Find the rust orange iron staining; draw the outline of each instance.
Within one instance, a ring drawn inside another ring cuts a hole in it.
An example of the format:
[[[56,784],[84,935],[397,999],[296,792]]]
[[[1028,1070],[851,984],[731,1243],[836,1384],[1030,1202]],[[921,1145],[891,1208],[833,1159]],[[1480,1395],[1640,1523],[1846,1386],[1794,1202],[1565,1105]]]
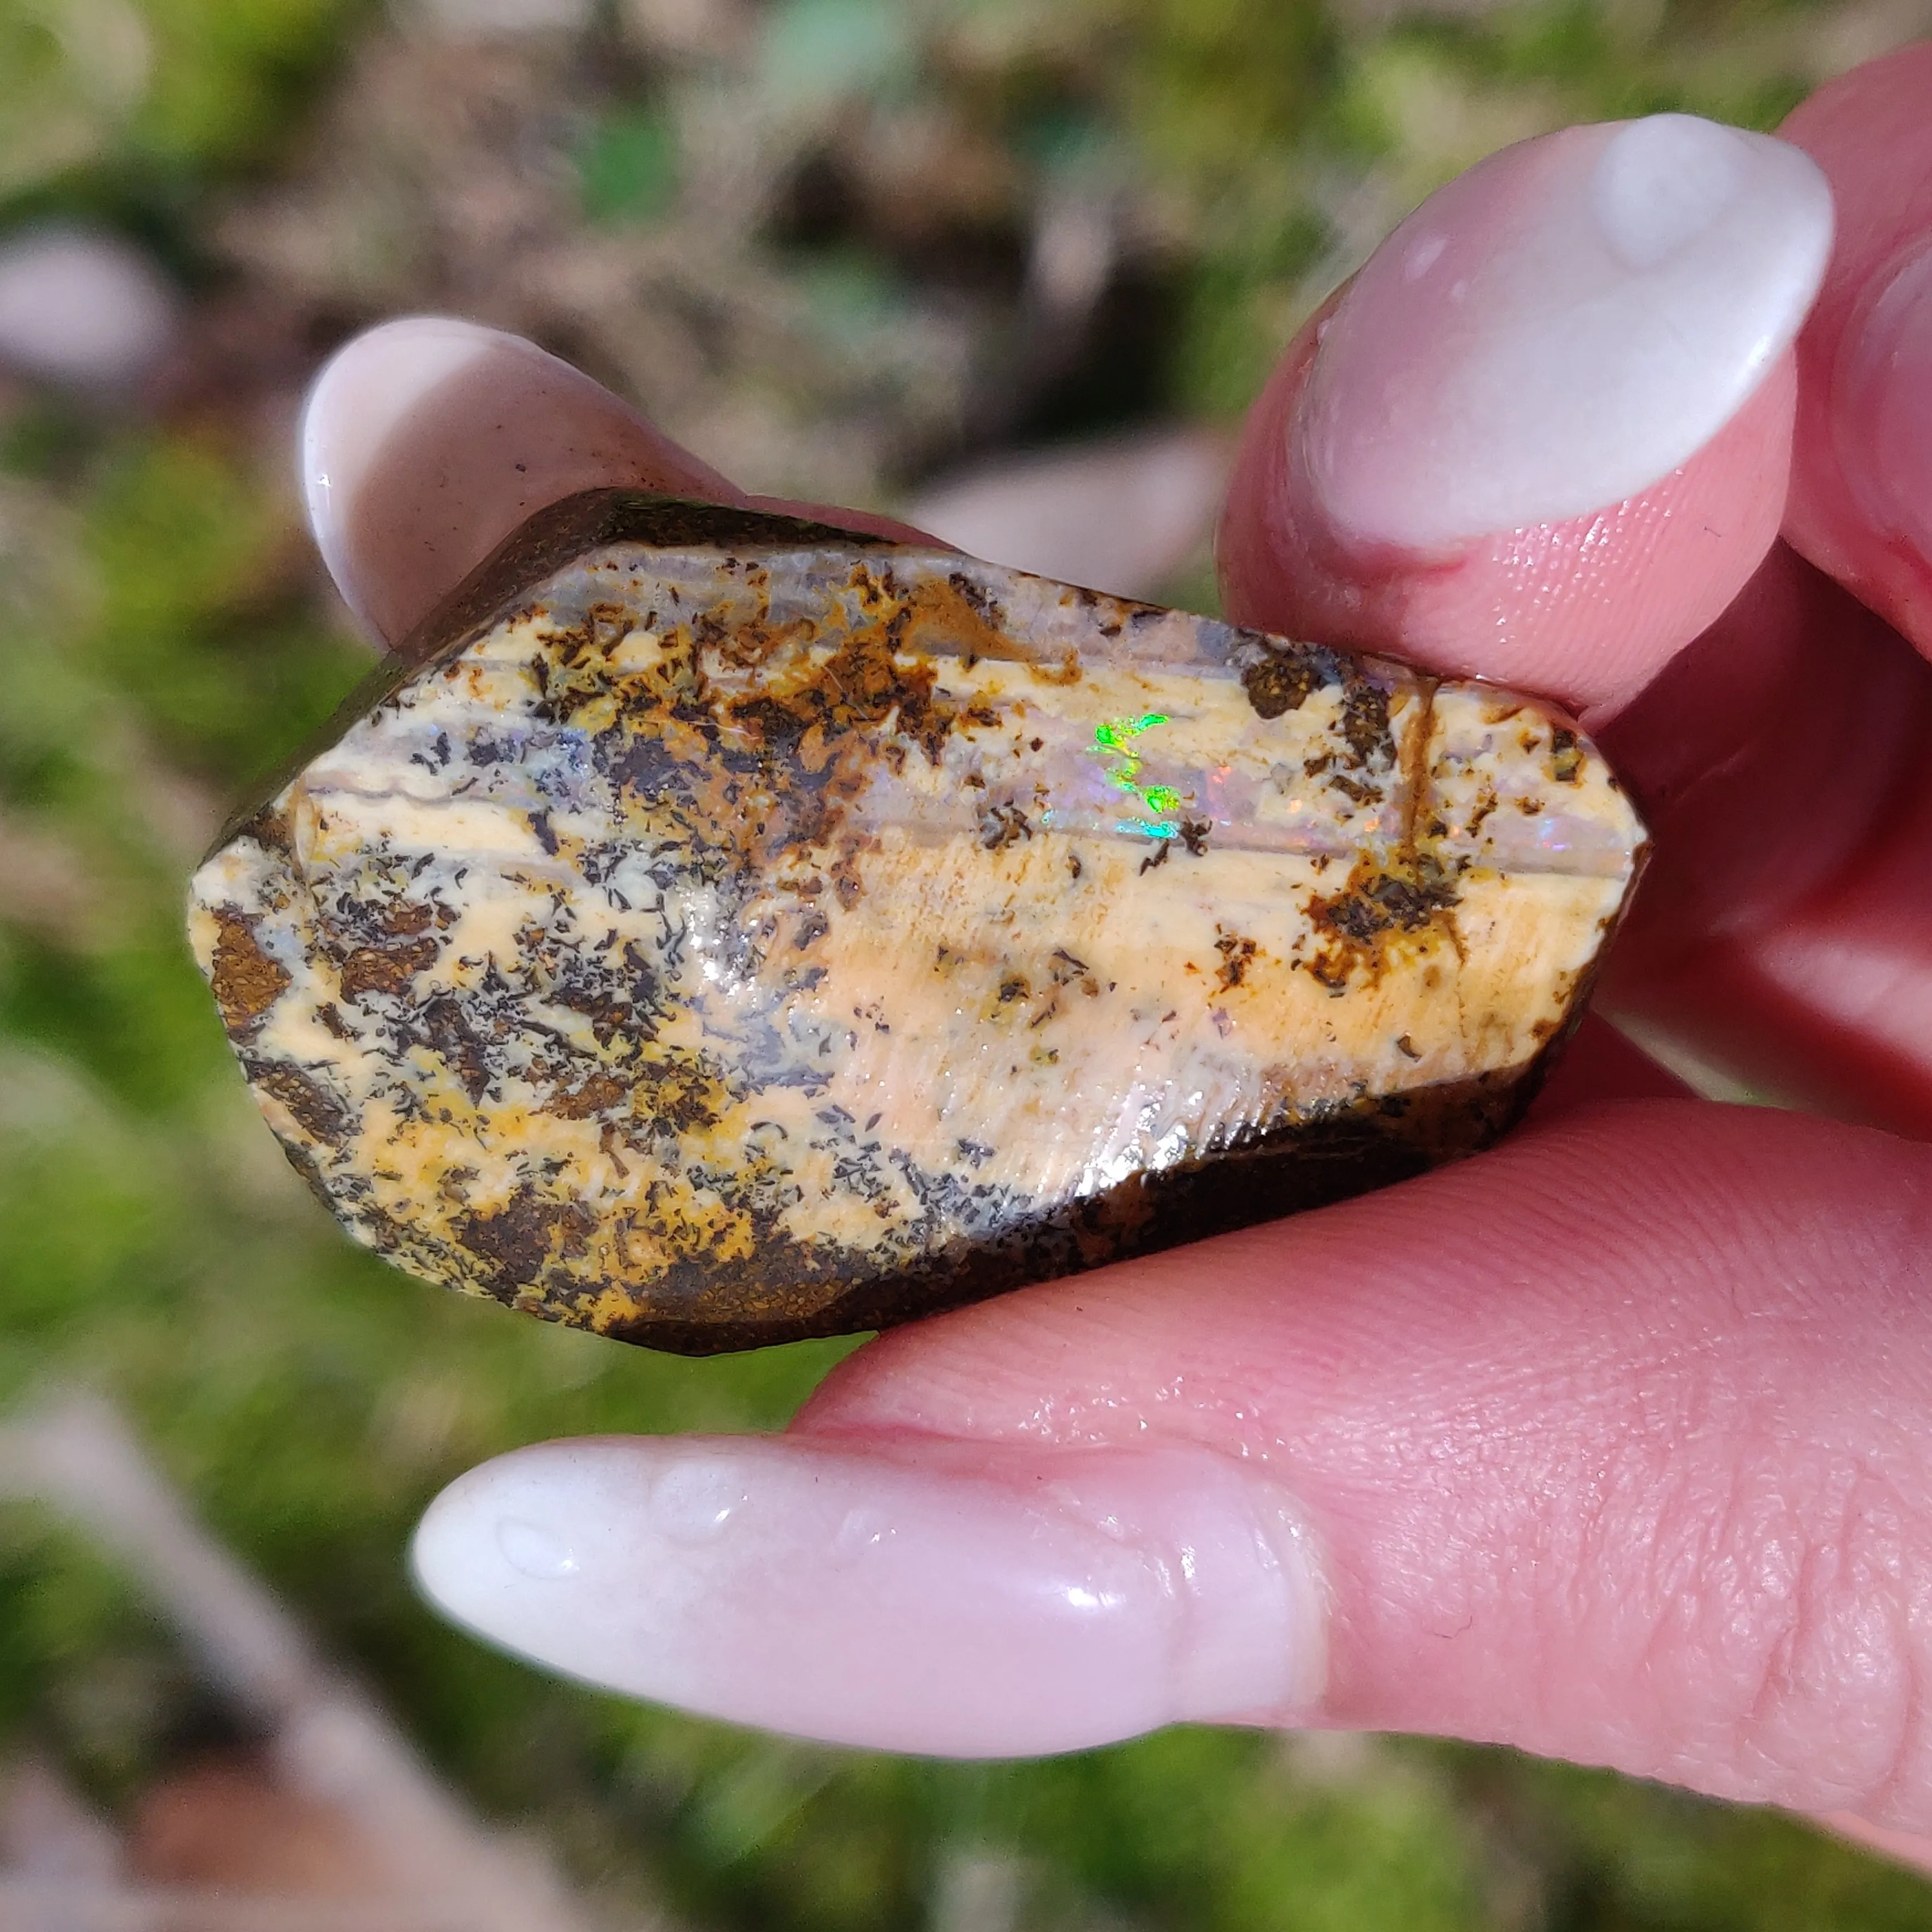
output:
[[[1600,757],[1559,713],[1508,692],[1052,584],[956,555],[780,517],[605,490],[556,505],[516,533],[343,712],[328,741],[231,825],[193,882],[190,935],[256,1100],[294,1162],[355,1237],[422,1277],[634,1342],[695,1354],[867,1328],[1358,1192],[1482,1148],[1518,1118],[1581,1003],[1641,863],[1643,830]]]

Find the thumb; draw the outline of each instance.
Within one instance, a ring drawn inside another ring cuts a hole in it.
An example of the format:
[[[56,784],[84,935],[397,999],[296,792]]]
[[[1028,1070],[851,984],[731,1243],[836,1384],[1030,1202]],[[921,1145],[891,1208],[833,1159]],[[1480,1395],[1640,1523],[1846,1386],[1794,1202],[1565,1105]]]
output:
[[[1481,1159],[1369,1198],[901,1330],[848,1361],[784,1438],[559,1444],[518,1452],[463,1478],[431,1508],[418,1544],[418,1572],[433,1597],[483,1634],[558,1669],[715,1714],[846,1742],[958,1755],[1045,1752],[1100,1743],[1174,1720],[1295,1722],[1450,1733],[1618,1767],[1732,1798],[1847,1811],[1907,1830],[1932,1826],[1932,1761],[1915,1684],[1932,1661],[1932,1522],[1925,1508],[1932,1154],[1863,1130],[1698,1102],[1636,1101],[1562,1114]]]

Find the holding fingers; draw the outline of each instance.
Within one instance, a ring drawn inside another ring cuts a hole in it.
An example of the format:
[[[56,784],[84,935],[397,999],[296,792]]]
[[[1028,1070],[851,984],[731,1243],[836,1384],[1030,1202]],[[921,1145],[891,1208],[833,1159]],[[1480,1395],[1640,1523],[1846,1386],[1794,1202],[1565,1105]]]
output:
[[[1932,496],[1932,306],[1923,270],[1932,239],[1932,46],[1920,44],[1845,77],[1799,109],[1785,130],[1827,171],[1838,211],[1839,237],[1820,298],[1796,345],[1800,383],[1786,538],[1750,590],[1606,729],[1605,744],[1644,803],[1657,838],[1657,865],[1610,970],[1604,996],[1611,1009],[1768,1095],[1922,1136],[1932,1121],[1932,914],[1924,887],[1932,822],[1924,774],[1931,743],[1932,530],[1921,514]]]
[[[1787,536],[1799,551],[1925,649],[1932,648],[1932,43],[1920,43],[1822,88],[1793,114],[1783,133],[1814,157],[1830,176],[1840,214],[1840,236],[1830,276],[1798,346],[1803,382]]]
[[[458,1618],[555,1668],[722,1715],[890,1748],[982,1753],[1068,1748],[1179,1718],[1392,1726],[1505,1741],[1752,1798],[1932,1828],[1932,1762],[1913,1687],[1928,1663],[1932,1522],[1922,1509],[1932,1357],[1924,1273],[1932,1164],[1921,1146],[1867,1130],[1668,1099],[1609,1105],[1639,1071],[1580,1054],[1557,1106],[1496,1153],[1372,1198],[900,1330],[845,1364],[784,1438],[561,1444],[520,1452],[464,1478],[430,1513],[417,1551],[425,1586]],[[1554,136],[1495,158],[1423,210],[1293,350],[1253,416],[1223,528],[1227,601],[1238,616],[1544,688],[1606,719],[1660,836],[1656,889],[1612,989],[1622,1006],[1718,1058],[1780,1059],[1812,1092],[1894,1122],[1912,1120],[1932,1034],[1910,999],[1932,956],[1917,910],[1929,835],[1915,780],[1929,713],[1922,661],[1816,566],[1915,625],[1910,530],[1870,510],[1907,457],[1883,440],[1864,452],[1817,415],[1817,344],[1868,278],[1861,203],[1827,274],[1830,211],[1819,170],[1790,147],[1673,118]],[[1858,89],[1895,104],[1925,73],[1922,50],[1852,77],[1801,135],[1832,180],[1856,186]],[[1878,382],[1912,384],[1910,237],[1892,225],[1877,327],[1898,347],[1832,378],[1855,417]],[[1932,116],[1886,109],[1894,158],[1932,146]],[[1844,988],[1889,962],[1900,998],[1846,1012]],[[1792,471],[1798,463],[1790,550],[1772,548]],[[1820,319],[1792,350],[1822,274]],[[1818,971],[1827,934],[1848,971]]]

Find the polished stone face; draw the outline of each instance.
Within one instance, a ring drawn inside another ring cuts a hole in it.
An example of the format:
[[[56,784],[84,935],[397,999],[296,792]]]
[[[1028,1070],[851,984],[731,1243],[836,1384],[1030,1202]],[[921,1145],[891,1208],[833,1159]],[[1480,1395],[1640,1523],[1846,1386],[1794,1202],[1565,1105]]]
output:
[[[190,934],[256,1098],[293,1159],[355,1236],[421,1276],[630,1340],[694,1352],[862,1328],[1356,1192],[1480,1148],[1515,1119],[1580,1005],[1640,860],[1642,830],[1600,758],[1560,715],[1511,694],[1068,588],[956,556],[770,517],[601,491],[556,506],[510,540],[265,806],[236,822],[194,880]]]

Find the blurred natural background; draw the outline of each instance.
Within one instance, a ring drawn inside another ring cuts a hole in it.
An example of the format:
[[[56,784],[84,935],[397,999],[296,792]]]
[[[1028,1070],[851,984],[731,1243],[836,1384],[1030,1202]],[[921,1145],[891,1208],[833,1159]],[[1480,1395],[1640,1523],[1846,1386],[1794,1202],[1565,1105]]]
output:
[[[399,310],[451,310],[528,332],[611,383],[753,490],[928,510],[964,531],[1050,526],[1072,555],[1096,528],[1140,532],[1091,563],[1179,599],[1210,597],[1207,508],[1226,435],[1297,322],[1418,198],[1488,150],[1562,122],[1680,107],[1766,128],[1821,79],[1932,28],[1932,0],[0,0],[0,1417],[81,1385],[111,1396],[202,1519],[387,1709],[464,1804],[554,1858],[590,1924],[951,1931],[1661,1931],[1932,1926],[1932,1888],[1789,1821],[1496,1753],[1406,1742],[1184,1732],[1045,1765],[952,1766],[783,1744],[561,1686],[470,1645],[412,1600],[400,1561],[411,1522],[440,1485],[492,1451],[554,1432],[776,1425],[836,1354],[818,1344],[694,1364],[543,1328],[389,1274],[340,1239],[287,1169],[247,1100],[179,934],[182,880],[228,798],[331,708],[368,662],[297,526],[290,454],[298,398],[321,356],[356,328]],[[115,1926],[315,1928],[428,1924],[356,1906],[358,1856],[309,1796],[281,1792],[266,1720],[221,1691],[119,1557],[32,1498],[0,1504],[0,1915],[8,1926],[104,1927],[74,1900],[119,1888],[179,1908]],[[182,1888],[274,1894],[256,1916],[196,1918]],[[0,1493],[34,1489],[0,1452]]]

